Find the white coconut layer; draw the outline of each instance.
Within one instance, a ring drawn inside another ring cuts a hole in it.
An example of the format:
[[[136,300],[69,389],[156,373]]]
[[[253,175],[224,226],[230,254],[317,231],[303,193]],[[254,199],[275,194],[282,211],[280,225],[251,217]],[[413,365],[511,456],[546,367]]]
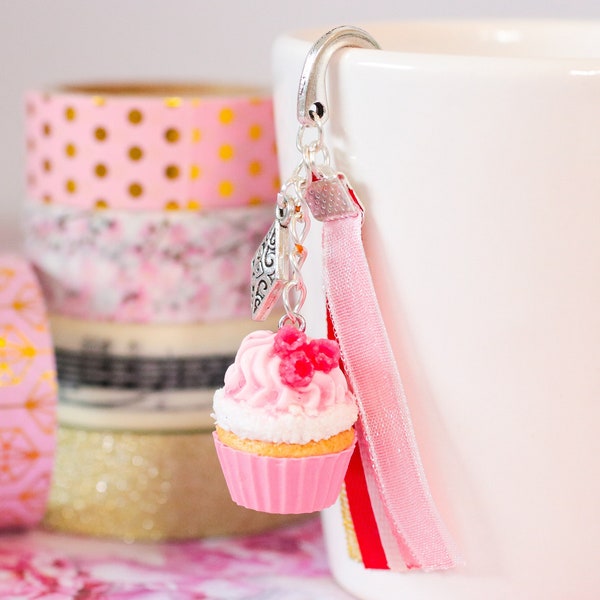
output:
[[[354,402],[337,403],[321,411],[315,416],[308,416],[301,405],[290,405],[287,411],[274,413],[269,407],[263,408],[240,403],[225,395],[222,388],[215,392],[213,407],[214,411],[213,416],[220,427],[233,433],[238,437],[276,443],[284,443],[305,444],[311,441],[321,441],[350,428],[357,420],[357,408]]]

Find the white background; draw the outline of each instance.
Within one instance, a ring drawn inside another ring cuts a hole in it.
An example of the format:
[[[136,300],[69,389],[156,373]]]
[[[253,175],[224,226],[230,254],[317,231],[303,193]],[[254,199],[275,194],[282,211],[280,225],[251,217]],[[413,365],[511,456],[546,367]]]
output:
[[[280,33],[305,27],[356,24],[385,19],[428,18],[531,17],[585,18],[600,17],[600,0],[333,0],[120,0],[0,0],[0,250],[17,246],[20,238],[17,224],[24,188],[23,92],[30,88],[67,82],[110,80],[189,80],[207,82],[233,82],[270,85],[270,51],[273,40]]]

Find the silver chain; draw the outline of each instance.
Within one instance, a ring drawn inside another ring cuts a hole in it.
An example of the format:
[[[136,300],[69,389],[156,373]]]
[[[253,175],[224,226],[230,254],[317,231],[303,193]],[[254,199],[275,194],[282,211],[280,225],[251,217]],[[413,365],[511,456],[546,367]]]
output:
[[[289,264],[289,278],[283,287],[282,300],[286,313],[280,320],[279,325],[292,324],[304,332],[306,319],[300,314],[306,297],[306,287],[302,278],[301,269],[307,257],[307,252],[304,244],[310,229],[310,213],[304,201],[304,194],[317,164],[329,165],[329,152],[323,141],[323,130],[320,122],[317,118],[312,125],[301,125],[298,131],[296,145],[303,158],[294,170],[291,176],[282,186],[277,199],[277,219],[281,225],[288,228],[290,235],[290,245],[287,257]],[[315,139],[305,140],[310,131]]]

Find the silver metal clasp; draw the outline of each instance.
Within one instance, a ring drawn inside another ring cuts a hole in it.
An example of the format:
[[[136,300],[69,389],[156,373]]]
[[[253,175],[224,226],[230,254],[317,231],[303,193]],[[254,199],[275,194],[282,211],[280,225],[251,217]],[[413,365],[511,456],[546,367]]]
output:
[[[307,185],[305,193],[305,200],[314,218],[322,222],[331,221],[359,215],[364,216],[364,208],[345,176],[341,173],[336,172],[329,167],[320,167],[319,173],[313,174],[313,180]]]
[[[303,125],[314,125],[317,121],[323,124],[327,121],[328,115],[326,92],[326,70],[331,57],[337,50],[346,47],[351,47],[369,49],[380,49],[379,44],[365,31],[359,28],[351,26],[341,26],[331,30],[325,34],[313,45],[306,58],[300,80],[298,94],[297,114],[299,122]]]

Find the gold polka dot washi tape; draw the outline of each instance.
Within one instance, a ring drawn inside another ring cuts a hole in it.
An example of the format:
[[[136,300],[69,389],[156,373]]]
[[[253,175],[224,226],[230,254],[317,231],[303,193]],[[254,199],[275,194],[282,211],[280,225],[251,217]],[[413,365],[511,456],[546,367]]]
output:
[[[51,339],[42,296],[32,271],[23,259],[9,255],[0,255],[0,530],[35,526],[43,516],[50,487],[55,445],[57,391],[55,365]]]
[[[26,96],[27,187],[29,197],[49,203],[72,205],[82,208],[145,210],[195,210],[255,205],[272,201],[279,187],[272,104],[271,98],[246,89],[198,87],[120,86],[105,85],[93,88],[75,87],[49,92],[32,91]]]

